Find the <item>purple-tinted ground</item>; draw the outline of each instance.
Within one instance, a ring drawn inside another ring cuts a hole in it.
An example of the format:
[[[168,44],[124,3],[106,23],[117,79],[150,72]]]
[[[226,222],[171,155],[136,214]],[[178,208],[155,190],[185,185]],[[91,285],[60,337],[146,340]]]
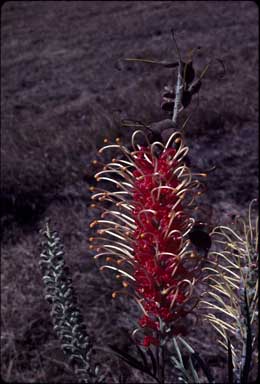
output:
[[[201,45],[200,53],[194,57],[194,68],[200,72],[211,58],[220,58],[224,61],[226,72],[224,79],[219,77],[222,69],[218,62],[214,61],[203,81],[199,105],[195,99],[190,109],[193,113],[185,132],[192,162],[195,167],[208,168],[215,164],[217,170],[208,177],[208,191],[204,199],[211,224],[227,223],[231,214],[246,211],[251,199],[257,196],[258,154],[258,7],[252,2],[199,2],[142,2],[81,2],[42,2],[8,1],[2,8],[2,62],[1,194],[2,214],[1,328],[2,377],[9,382],[71,382],[75,380],[65,361],[51,326],[48,306],[43,297],[43,287],[39,270],[38,231],[47,215],[52,219],[64,242],[66,253],[66,262],[70,266],[89,332],[101,346],[115,341],[127,350],[130,346],[124,332],[134,328],[134,319],[138,315],[134,304],[121,300],[112,301],[111,294],[115,281],[111,278],[104,281],[87,249],[88,223],[93,219],[88,188],[91,183],[94,170],[91,164],[104,137],[129,136],[126,127],[122,130],[117,122],[120,116],[146,121],[158,121],[166,117],[160,109],[160,94],[164,85],[171,81],[169,70],[147,64],[118,63],[123,57],[142,57],[158,59],[176,59],[169,30],[173,27],[184,58],[190,49]],[[191,342],[199,339],[201,352],[219,381],[225,380],[225,357],[217,345],[215,332],[204,322],[191,331]],[[116,382],[119,372],[126,371],[130,382],[146,380],[109,355],[100,352],[101,362],[107,371],[113,365],[108,377],[111,382]],[[168,381],[172,384],[175,380],[171,375]]]

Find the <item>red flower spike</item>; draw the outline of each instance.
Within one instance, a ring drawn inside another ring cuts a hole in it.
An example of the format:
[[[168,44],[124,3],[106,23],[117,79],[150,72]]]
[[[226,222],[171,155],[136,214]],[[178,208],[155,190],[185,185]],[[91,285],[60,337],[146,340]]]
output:
[[[106,210],[102,216],[103,220],[96,220],[96,226],[101,226],[103,236],[95,238],[98,244],[99,253],[95,257],[109,256],[115,262],[101,267],[114,270],[125,279],[128,278],[133,293],[144,314],[139,321],[140,327],[159,332],[159,318],[169,326],[174,323],[182,310],[188,294],[187,289],[192,289],[192,284],[188,285],[187,281],[194,282],[194,275],[183,264],[183,257],[188,257],[187,249],[188,242],[187,235],[193,224],[194,220],[190,218],[185,208],[185,197],[196,183],[191,182],[192,176],[188,168],[183,161],[183,153],[187,152],[188,148],[183,146],[181,135],[175,132],[163,148],[160,154],[155,154],[154,145],[143,147],[135,144],[134,139],[140,131],[133,133],[133,152],[120,144],[116,145],[107,145],[99,151],[103,153],[105,149],[117,147],[125,155],[125,159],[114,160],[95,176],[98,181],[110,181],[117,188],[110,192],[95,188],[95,195],[91,198],[117,203],[116,209]],[[143,346],[157,345],[158,340],[151,336],[145,336]],[[177,150],[169,145],[176,137],[180,138]],[[103,242],[106,234],[107,242]],[[184,280],[185,284],[180,284]]]

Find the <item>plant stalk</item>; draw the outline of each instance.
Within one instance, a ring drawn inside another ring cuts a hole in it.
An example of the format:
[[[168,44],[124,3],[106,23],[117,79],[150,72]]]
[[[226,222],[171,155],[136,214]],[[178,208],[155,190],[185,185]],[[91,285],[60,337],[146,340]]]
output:
[[[177,120],[178,114],[180,110],[181,102],[183,94],[183,88],[182,69],[183,66],[181,60],[179,60],[178,71],[176,86],[175,91],[176,89],[174,107],[173,112],[172,121],[174,125],[177,125]]]

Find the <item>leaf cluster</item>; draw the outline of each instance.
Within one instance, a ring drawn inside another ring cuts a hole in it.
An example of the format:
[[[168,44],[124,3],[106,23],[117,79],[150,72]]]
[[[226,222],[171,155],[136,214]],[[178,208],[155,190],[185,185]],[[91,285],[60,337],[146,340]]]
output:
[[[45,299],[51,304],[51,316],[53,324],[53,328],[60,340],[62,349],[80,382],[87,384],[101,382],[103,378],[98,376],[98,366],[94,370],[91,366],[91,359],[93,351],[93,344],[87,332],[86,327],[83,321],[83,317],[78,306],[76,295],[73,286],[68,267],[65,266],[63,247],[57,232],[51,231],[48,222],[45,227],[41,232],[42,238],[40,260],[39,264],[42,272],[42,277],[45,287]]]

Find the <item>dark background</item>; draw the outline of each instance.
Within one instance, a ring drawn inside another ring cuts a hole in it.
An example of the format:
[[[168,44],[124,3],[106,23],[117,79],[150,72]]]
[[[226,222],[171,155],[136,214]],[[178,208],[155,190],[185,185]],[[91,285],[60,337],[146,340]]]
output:
[[[207,168],[216,164],[216,170],[208,177],[208,191],[204,200],[210,224],[228,223],[231,214],[245,212],[251,199],[257,196],[258,149],[258,9],[254,2],[245,1],[223,2],[116,1],[98,2],[9,1],[2,6],[1,53],[2,82],[1,175],[1,242],[2,261],[1,280],[1,331],[2,377],[8,382],[70,382],[74,379],[64,360],[50,323],[49,308],[43,297],[43,286],[39,269],[38,231],[48,215],[59,232],[65,245],[66,261],[70,268],[89,332],[101,346],[116,341],[120,347],[130,347],[125,333],[134,328],[137,315],[135,305],[126,300],[111,300],[114,278],[103,279],[87,248],[88,225],[94,214],[89,208],[90,196],[89,188],[95,170],[91,164],[104,137],[127,137],[132,133],[118,124],[118,117],[130,117],[145,121],[158,121],[168,116],[160,110],[160,97],[163,86],[171,81],[171,71],[147,64],[118,63],[123,57],[142,57],[158,59],[176,59],[170,32],[173,27],[184,59],[190,49],[201,46],[200,53],[194,56],[194,65],[199,74],[211,58],[220,58],[225,62],[226,73],[224,78],[220,79],[221,67],[215,60],[203,80],[199,105],[195,99],[188,112],[194,111],[185,132],[193,167]],[[191,329],[190,342],[200,341],[199,348],[218,380],[225,378],[225,355],[217,346],[215,333],[204,322]],[[124,369],[131,382],[146,380],[101,351],[99,357],[112,382],[116,382],[119,373]]]

